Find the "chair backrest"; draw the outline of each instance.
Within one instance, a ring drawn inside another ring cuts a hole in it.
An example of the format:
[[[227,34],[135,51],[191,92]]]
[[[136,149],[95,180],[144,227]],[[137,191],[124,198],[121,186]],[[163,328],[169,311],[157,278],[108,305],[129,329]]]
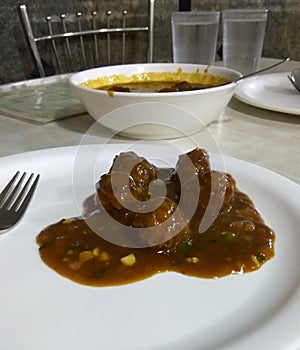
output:
[[[108,10],[104,13],[105,20],[103,24],[103,14],[96,11],[84,15],[80,12],[70,15],[63,14],[45,17],[46,35],[35,36],[33,27],[29,18],[26,5],[22,4],[18,6],[18,11],[30,53],[38,76],[43,77],[47,75],[45,65],[49,64],[46,59],[41,56],[41,48],[48,59],[49,54],[49,50],[44,47],[47,43],[52,46],[52,52],[51,56],[54,57],[53,74],[60,73],[72,72],[103,65],[122,63],[127,63],[126,58],[134,51],[138,51],[144,45],[147,52],[146,61],[151,63],[153,59],[154,6],[155,0],[148,0],[147,21],[144,25],[133,25],[128,19],[128,13],[126,10],[120,11],[116,17],[116,21],[117,25],[114,25],[114,17],[112,11]],[[136,49],[126,47],[132,45],[132,35],[144,32],[148,39],[135,41]],[[114,60],[112,56],[117,53],[118,58]],[[102,56],[101,52],[106,52]]]

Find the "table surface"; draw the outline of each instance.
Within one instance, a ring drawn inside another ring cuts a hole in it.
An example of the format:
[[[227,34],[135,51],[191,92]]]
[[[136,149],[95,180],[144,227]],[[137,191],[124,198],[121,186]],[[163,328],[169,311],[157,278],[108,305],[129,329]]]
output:
[[[215,143],[223,154],[254,163],[274,171],[300,184],[300,159],[299,155],[300,145],[300,115],[291,115],[257,108],[241,102],[233,98],[219,118],[208,126],[208,128],[189,138],[176,139],[176,143],[186,146],[196,144],[200,147],[210,149],[211,142]],[[0,115],[0,156],[7,156],[13,154],[36,150],[65,146],[78,145],[86,134],[89,134],[89,143],[105,143],[113,135],[103,127],[97,126],[97,132],[90,131],[95,122],[89,115],[84,114],[43,125],[39,125],[5,116]],[[291,68],[300,67],[300,62],[290,61],[265,73],[290,71]],[[110,142],[123,142],[127,144],[129,140],[116,135]],[[262,59],[262,68],[277,61],[273,59]]]

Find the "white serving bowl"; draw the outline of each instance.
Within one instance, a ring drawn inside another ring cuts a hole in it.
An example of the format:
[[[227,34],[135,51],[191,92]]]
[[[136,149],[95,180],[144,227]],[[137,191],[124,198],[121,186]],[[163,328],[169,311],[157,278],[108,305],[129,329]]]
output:
[[[75,73],[70,79],[71,84],[89,114],[102,125],[124,136],[139,139],[166,139],[187,136],[199,131],[214,120],[218,118],[234,94],[236,83],[199,90],[161,93],[153,92],[142,93],[138,92],[114,92],[112,96],[106,91],[94,89],[80,85],[103,76],[122,75],[131,76],[135,74],[154,72],[176,72],[181,68],[184,72],[193,73],[198,69],[204,73],[207,65],[163,63],[155,63],[153,64],[138,64],[106,66]],[[241,76],[239,72],[223,67],[211,66],[207,69],[209,74],[224,77],[230,80],[235,79]]]

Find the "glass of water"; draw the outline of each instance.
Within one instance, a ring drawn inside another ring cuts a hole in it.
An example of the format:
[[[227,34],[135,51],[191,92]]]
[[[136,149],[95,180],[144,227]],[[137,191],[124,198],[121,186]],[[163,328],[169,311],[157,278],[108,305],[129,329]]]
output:
[[[236,9],[232,10],[225,10],[222,12],[223,32],[223,58],[224,66],[230,68],[237,70],[243,74],[247,74],[255,71],[259,69],[263,46],[268,12],[266,9],[258,10]]]
[[[171,15],[172,36],[173,58],[173,62],[178,63],[213,64],[215,60],[220,13],[218,12],[198,11],[200,12],[173,12]]]

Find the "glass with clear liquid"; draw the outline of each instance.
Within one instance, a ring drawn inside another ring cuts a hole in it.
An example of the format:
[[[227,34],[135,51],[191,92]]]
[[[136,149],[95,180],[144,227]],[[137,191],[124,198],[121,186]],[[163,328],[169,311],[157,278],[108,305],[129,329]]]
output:
[[[175,12],[171,14],[172,32],[173,62],[177,63],[213,64],[215,60],[217,40],[219,19],[219,12],[207,12],[204,11],[200,12]]]
[[[260,65],[260,61],[262,54],[265,32],[267,17],[267,10],[226,10],[222,12],[223,26],[223,58],[224,66],[230,68],[237,70],[243,74],[247,74],[258,70]]]

